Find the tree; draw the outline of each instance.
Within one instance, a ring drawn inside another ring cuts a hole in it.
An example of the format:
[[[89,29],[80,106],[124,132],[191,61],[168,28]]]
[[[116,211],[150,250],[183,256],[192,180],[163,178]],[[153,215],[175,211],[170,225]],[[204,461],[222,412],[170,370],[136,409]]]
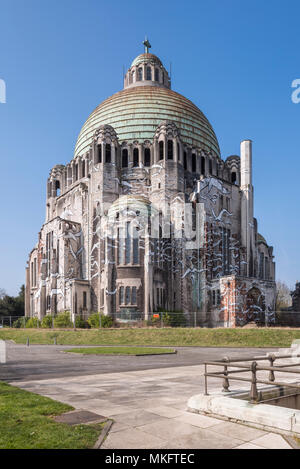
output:
[[[283,282],[277,280],[276,285],[276,311],[280,311],[281,310],[286,309],[292,305],[292,300],[289,287]]]
[[[15,297],[7,295],[3,289],[0,289],[0,316],[23,316],[25,307],[25,286],[22,284],[19,294]],[[3,293],[1,296],[1,291]]]

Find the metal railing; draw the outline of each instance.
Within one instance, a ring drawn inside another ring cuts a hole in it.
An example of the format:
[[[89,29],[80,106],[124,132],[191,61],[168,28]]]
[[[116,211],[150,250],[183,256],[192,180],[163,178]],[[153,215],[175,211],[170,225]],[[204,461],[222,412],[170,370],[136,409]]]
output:
[[[260,393],[257,387],[258,384],[262,384],[283,387],[295,388],[300,390],[300,369],[290,369],[293,367],[300,366],[300,362],[295,363],[274,365],[276,360],[292,358],[294,359],[300,357],[300,354],[294,353],[281,355],[275,354],[268,354],[264,356],[250,357],[246,357],[238,359],[225,357],[221,360],[215,361],[206,361],[204,364],[205,368],[204,379],[205,377],[204,390],[204,395],[209,395],[208,390],[208,377],[222,379],[223,381],[223,392],[230,392],[230,381],[238,381],[251,383],[250,394],[250,403],[256,403],[260,401]],[[299,383],[291,383],[284,381],[277,381],[275,377],[275,373],[289,373],[299,376]],[[261,371],[268,371],[269,373],[268,379],[260,379],[257,374]],[[223,371],[208,372],[208,366],[222,367]],[[231,376],[238,373],[250,373],[251,377]],[[257,362],[269,360],[269,366],[260,366]],[[250,362],[249,365],[245,363]]]

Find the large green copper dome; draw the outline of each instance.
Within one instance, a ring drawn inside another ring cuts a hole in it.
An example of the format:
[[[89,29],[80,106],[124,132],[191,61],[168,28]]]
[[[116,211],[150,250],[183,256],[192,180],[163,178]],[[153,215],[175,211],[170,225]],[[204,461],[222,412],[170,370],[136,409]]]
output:
[[[190,100],[166,87],[163,83],[155,82],[152,77],[153,82],[145,80],[133,83],[128,87],[105,100],[91,113],[81,130],[75,148],[75,156],[80,155],[88,151],[95,131],[101,125],[107,124],[112,126],[118,135],[119,143],[138,141],[142,143],[146,140],[152,140],[159,124],[163,121],[169,120],[175,122],[180,131],[181,138],[184,143],[193,147],[211,151],[216,155],[220,156],[218,141],[210,123],[202,112]],[[142,54],[134,60],[128,73],[135,73],[136,65],[145,61],[153,64],[153,54]]]

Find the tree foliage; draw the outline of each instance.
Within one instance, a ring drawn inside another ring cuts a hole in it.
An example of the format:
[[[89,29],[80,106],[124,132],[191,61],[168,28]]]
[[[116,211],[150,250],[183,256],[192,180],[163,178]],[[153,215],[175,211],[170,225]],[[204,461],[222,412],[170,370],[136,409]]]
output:
[[[277,280],[276,285],[276,311],[281,311],[281,310],[289,308],[292,304],[292,300],[289,287],[283,282]]]
[[[0,289],[0,316],[23,316],[25,313],[25,286],[22,284],[19,294],[15,297],[7,295],[3,289]]]

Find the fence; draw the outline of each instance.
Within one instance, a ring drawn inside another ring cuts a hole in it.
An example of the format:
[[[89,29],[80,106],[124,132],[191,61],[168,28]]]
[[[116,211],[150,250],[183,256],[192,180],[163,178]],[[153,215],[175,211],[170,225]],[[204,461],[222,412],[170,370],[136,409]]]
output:
[[[187,313],[162,311],[150,313],[146,321],[143,312],[124,308],[119,312],[109,316],[110,320],[108,321],[106,316],[99,313],[83,313],[75,315],[75,322],[74,315],[70,316],[70,323],[65,327],[89,327],[88,321],[91,316],[100,318],[95,321],[92,327],[108,327],[107,324],[111,327],[122,327],[126,326],[147,327],[151,326],[160,327],[212,327],[214,326],[225,327],[229,326],[223,322],[213,322],[213,318],[217,315],[211,312],[191,312]],[[282,311],[277,312],[264,312],[257,314],[255,318],[250,322],[255,323],[258,327],[300,327],[300,312]],[[29,318],[14,316],[0,316],[0,328],[9,327],[17,327],[25,328]],[[48,316],[48,327],[55,328],[55,320],[57,316]],[[35,318],[36,323],[33,327],[42,327],[42,323]]]
[[[208,361],[204,363],[205,369],[204,378],[205,376],[204,391],[204,395],[208,395],[208,377],[215,378],[223,380],[223,392],[230,392],[230,381],[238,381],[251,383],[250,393],[249,395],[251,403],[260,402],[260,394],[257,387],[258,384],[263,384],[283,387],[287,387],[300,390],[300,381],[297,383],[293,383],[285,381],[277,381],[275,374],[284,372],[285,373],[295,375],[300,379],[300,369],[290,369],[293,367],[300,366],[300,362],[285,364],[275,365],[275,361],[280,359],[295,358],[300,357],[299,353],[281,355],[277,354],[270,354],[263,356],[253,357],[248,357],[237,359],[231,359],[227,357],[217,361]],[[257,376],[259,371],[268,371],[269,375],[268,379],[262,379]],[[208,366],[223,367],[223,371],[208,372]],[[231,376],[238,373],[250,373],[251,377]],[[269,366],[260,366],[257,362],[269,360]],[[249,365],[245,364],[250,361]]]

